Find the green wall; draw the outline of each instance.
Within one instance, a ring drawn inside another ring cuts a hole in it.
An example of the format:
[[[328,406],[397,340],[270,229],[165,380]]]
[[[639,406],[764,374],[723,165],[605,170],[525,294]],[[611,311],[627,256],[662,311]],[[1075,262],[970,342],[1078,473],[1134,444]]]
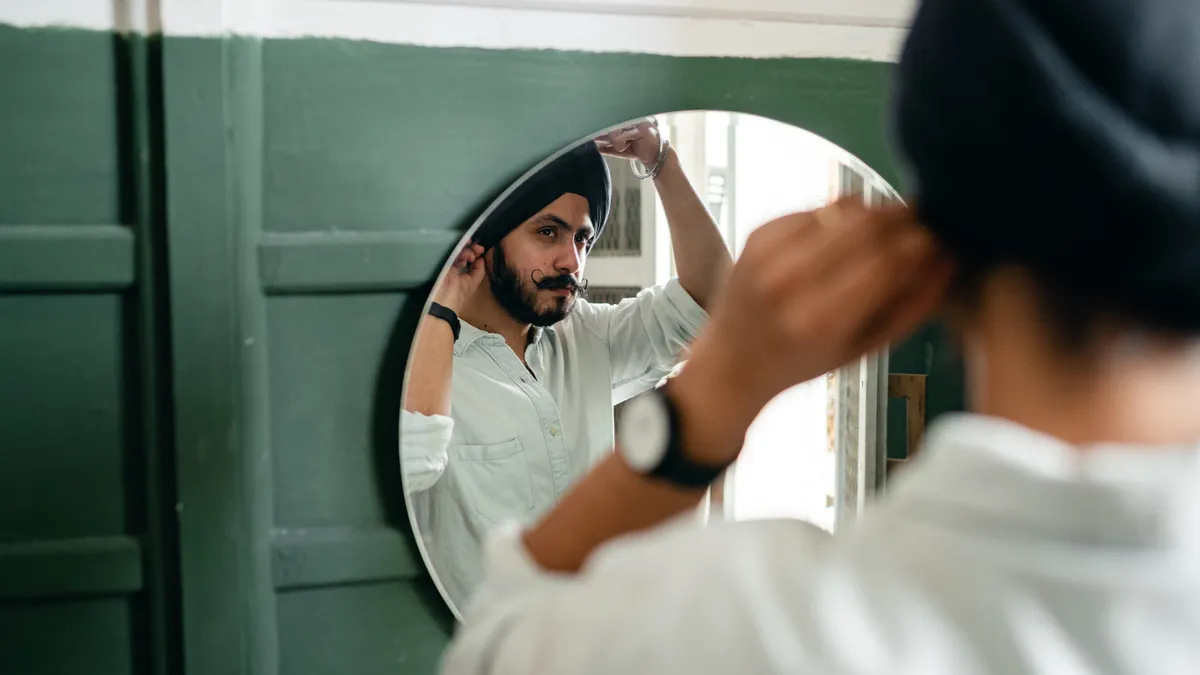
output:
[[[475,215],[510,181],[555,149],[596,129],[640,115],[680,109],[734,109],[795,123],[840,143],[894,182],[897,170],[883,140],[889,66],[829,60],[757,60],[426,48],[330,40],[123,39],[103,32],[0,29],[0,387],[0,673],[186,673],[193,675],[430,673],[452,626],[409,537],[399,483],[395,418],[407,348],[429,278]],[[896,351],[892,370],[931,373],[931,414],[959,406],[959,378],[936,330],[929,329]]]

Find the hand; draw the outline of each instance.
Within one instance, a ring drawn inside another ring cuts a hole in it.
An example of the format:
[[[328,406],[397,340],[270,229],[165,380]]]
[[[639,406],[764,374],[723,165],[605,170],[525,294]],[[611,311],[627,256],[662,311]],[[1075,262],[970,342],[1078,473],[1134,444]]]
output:
[[[762,226],[751,235],[713,312],[710,327],[694,344],[692,357],[677,378],[673,392],[687,426],[695,427],[685,435],[697,441],[695,459],[717,463],[733,461],[749,424],[767,402],[789,387],[813,379],[905,336],[926,320],[942,301],[952,273],[952,265],[905,205],[871,209],[850,198],[816,211],[789,215]]]
[[[485,275],[484,271],[483,246],[469,242],[456,257],[454,263],[435,291],[433,301],[459,313],[464,303],[471,298],[480,285]]]
[[[653,120],[648,119],[596,138],[595,142],[599,151],[603,154],[615,157],[640,160],[645,167],[652,167],[657,161],[661,142],[657,127]]]

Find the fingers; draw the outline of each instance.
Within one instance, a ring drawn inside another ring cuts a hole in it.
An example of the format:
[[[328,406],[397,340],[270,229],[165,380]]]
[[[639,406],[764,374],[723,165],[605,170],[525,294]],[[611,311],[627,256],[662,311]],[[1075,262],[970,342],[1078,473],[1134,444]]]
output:
[[[604,153],[624,157],[632,156],[632,150],[634,146],[646,133],[646,129],[635,125],[614,131],[598,138],[594,139],[598,149]]]
[[[818,292],[813,294],[809,308],[831,332],[848,341],[860,339],[861,334],[874,331],[872,324],[896,298],[898,291],[920,281],[929,273],[929,266],[936,261],[936,247],[930,236],[916,229],[904,231],[898,235],[889,233],[871,241],[862,250],[839,257],[839,267],[831,268],[817,283]]]
[[[930,235],[915,223],[907,209],[894,207],[873,209],[845,203],[815,212],[784,217],[763,227],[763,235],[755,244],[754,259],[738,261],[748,263],[747,274],[755,278],[761,311],[775,313],[787,340],[823,345],[839,354],[864,353],[912,329],[935,310],[949,282],[950,268]]]
[[[467,273],[473,281],[477,282],[481,281],[484,275],[485,266],[483,257],[479,256],[472,261],[467,269]]]
[[[477,260],[481,259],[484,252],[483,247],[478,244],[468,243],[459,253],[452,264],[452,268],[457,270],[464,271]]]
[[[879,264],[871,257],[892,247],[895,239],[907,233],[924,233],[920,229],[906,222],[909,217],[906,211],[893,209],[870,209],[851,203],[840,202],[816,211],[789,215],[765,225],[755,235],[762,233],[753,244],[753,252],[749,241],[743,258],[747,265],[758,267],[765,289],[774,289],[790,298],[800,289],[803,298],[812,296],[818,288],[823,288],[836,279],[845,279],[848,274],[864,265]]]
[[[818,278],[835,275],[845,268],[847,262],[876,250],[890,248],[897,238],[915,234],[922,235],[924,231],[914,225],[907,210],[889,209],[870,209],[859,203],[840,200],[834,204],[818,211],[814,215],[822,226],[817,243],[811,248],[812,260],[809,264],[812,275]]]

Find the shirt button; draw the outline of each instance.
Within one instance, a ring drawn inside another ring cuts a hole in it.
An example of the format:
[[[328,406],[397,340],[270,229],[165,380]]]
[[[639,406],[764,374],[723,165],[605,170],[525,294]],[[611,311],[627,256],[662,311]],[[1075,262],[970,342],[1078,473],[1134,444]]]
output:
[[[557,437],[559,434],[559,428],[556,426],[551,426],[549,430],[550,434],[554,437]]]

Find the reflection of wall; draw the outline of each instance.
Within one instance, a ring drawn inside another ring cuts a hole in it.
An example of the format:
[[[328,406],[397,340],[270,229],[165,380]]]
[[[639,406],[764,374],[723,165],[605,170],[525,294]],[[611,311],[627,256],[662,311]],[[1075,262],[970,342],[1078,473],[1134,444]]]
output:
[[[170,673],[197,675],[431,673],[450,625],[407,537],[397,481],[395,417],[409,333],[395,327],[400,308],[423,299],[425,281],[489,198],[547,154],[595,129],[635,116],[668,109],[739,107],[804,125],[845,145],[892,180],[896,175],[878,121],[886,105],[888,65],[841,60],[732,60],[608,53],[439,49],[361,41],[215,39],[213,29],[187,24],[174,0],[163,5],[165,26],[201,37],[117,40],[103,18],[82,23],[99,31],[0,29],[0,63],[22,63],[0,72],[0,307],[0,374],[0,418],[0,491],[16,501],[0,514],[0,672]],[[897,30],[801,26],[712,27],[711,22],[676,21],[697,26],[679,53],[736,47],[757,52],[877,57],[891,50]],[[318,16],[335,32],[409,30],[416,40],[434,16],[476,17],[453,8],[369,2],[279,3],[296,14],[280,24],[298,34]],[[471,20],[441,23],[440,43],[467,44],[533,34],[540,40],[627,40],[622,45],[668,52],[679,36],[653,22],[631,31],[547,31],[544,24]],[[912,373],[939,367],[941,338],[930,332],[899,350]],[[79,1],[0,3],[0,13],[82,7],[143,6]],[[191,13],[220,12],[222,3],[182,3]],[[242,1],[227,8],[232,16],[253,14]],[[169,239],[170,258],[156,248],[154,235]]]

